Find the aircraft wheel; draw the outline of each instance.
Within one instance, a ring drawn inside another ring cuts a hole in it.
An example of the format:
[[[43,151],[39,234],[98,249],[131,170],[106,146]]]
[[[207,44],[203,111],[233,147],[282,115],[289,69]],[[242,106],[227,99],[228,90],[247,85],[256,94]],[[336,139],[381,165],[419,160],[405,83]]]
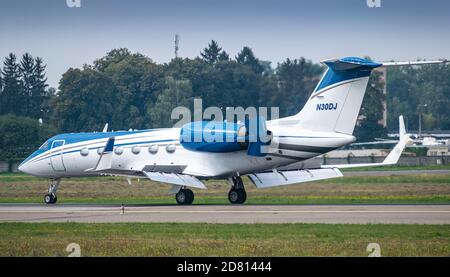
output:
[[[241,199],[239,200],[241,200],[239,204],[242,204],[246,202],[247,196],[245,189],[240,189],[241,193],[240,191],[241,195]]]
[[[193,203],[194,199],[194,193],[189,189],[181,189],[176,195],[175,197],[178,204],[181,205],[189,205]]]
[[[229,191],[228,198],[231,204],[242,204],[246,201],[247,195],[245,190],[243,189],[232,189]]]
[[[47,204],[52,204],[56,203],[57,197],[52,194],[46,194],[44,197],[44,203]]]
[[[192,190],[188,189],[186,189],[186,191],[189,197],[189,202],[186,204],[192,204],[194,200],[194,192]]]

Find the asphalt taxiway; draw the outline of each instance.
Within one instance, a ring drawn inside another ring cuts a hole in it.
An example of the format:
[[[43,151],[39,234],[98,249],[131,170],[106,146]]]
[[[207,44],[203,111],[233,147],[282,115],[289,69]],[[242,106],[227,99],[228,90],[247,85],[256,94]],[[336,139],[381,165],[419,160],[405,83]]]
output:
[[[235,205],[193,205],[189,206],[167,205],[135,205],[123,206],[119,205],[67,204],[59,204],[47,206],[39,204],[0,204],[0,222],[75,222],[96,223],[119,222],[188,222],[211,223],[312,223],[345,224],[450,224],[450,205]]]

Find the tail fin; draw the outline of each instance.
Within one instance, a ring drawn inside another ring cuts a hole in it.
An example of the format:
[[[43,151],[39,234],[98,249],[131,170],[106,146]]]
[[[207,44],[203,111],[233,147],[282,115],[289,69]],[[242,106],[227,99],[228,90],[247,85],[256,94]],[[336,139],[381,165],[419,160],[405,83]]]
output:
[[[375,68],[382,66],[382,64],[359,58],[349,57],[348,58],[328,60],[323,62],[328,68],[317,86],[302,110],[290,119],[297,119],[300,128],[317,131],[335,132],[347,134],[352,134],[355,126],[371,72]]]

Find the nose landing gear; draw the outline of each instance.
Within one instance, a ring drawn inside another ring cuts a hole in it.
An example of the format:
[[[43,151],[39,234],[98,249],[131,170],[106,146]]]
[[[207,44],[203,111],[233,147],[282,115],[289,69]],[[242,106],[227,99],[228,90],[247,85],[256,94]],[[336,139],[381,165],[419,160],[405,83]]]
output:
[[[57,196],[56,194],[59,186],[60,180],[61,179],[51,179],[49,183],[48,193],[44,196],[44,203],[47,204],[55,204],[57,201]]]
[[[246,202],[247,196],[243,183],[242,178],[239,176],[235,177],[233,177],[229,178],[229,179],[232,184],[231,190],[229,191],[228,196],[229,202],[232,204],[242,204]]]

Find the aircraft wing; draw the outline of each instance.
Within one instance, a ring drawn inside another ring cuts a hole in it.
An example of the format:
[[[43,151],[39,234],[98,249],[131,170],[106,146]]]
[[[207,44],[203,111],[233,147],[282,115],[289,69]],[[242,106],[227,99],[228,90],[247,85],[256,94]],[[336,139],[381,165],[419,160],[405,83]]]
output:
[[[352,168],[361,167],[380,166],[393,165],[397,163],[407,143],[411,140],[408,134],[406,133],[404,125],[403,116],[399,116],[400,134],[400,139],[398,143],[388,155],[383,162],[379,163],[372,163],[350,164],[328,165],[322,165],[321,168]]]
[[[184,186],[202,189],[206,189],[206,186],[199,180],[196,177],[188,175],[182,174],[173,173],[155,172],[144,172],[146,171],[142,172],[150,179],[154,181],[160,182],[167,183],[179,186]]]
[[[410,138],[406,133],[402,115],[399,118],[400,139],[398,143],[385,159],[382,163],[347,164],[335,165],[322,165],[321,168],[313,169],[305,169],[281,171],[273,170],[273,172],[266,172],[249,174],[248,176],[253,183],[259,188],[266,188],[285,185],[328,179],[335,178],[343,176],[339,169],[340,168],[365,167],[370,166],[377,166],[392,165],[397,163],[404,149]]]
[[[321,168],[315,169],[304,169],[296,170],[278,171],[249,174],[248,176],[253,183],[259,188],[266,188],[313,181],[335,178],[343,176],[339,169],[346,168],[393,165],[397,163],[405,146],[409,139],[409,136],[403,136],[400,141],[389,154],[382,163],[373,163],[351,164],[327,165],[322,165]]]
[[[164,183],[175,185],[181,187],[185,186],[188,187],[203,189],[206,189],[206,186],[198,179],[195,176],[178,173],[162,172],[164,171],[151,172],[134,170],[130,171],[131,170],[116,169],[110,168],[108,169],[104,169],[92,171],[102,175],[117,176],[129,178],[139,178],[145,177],[151,180]]]
[[[330,168],[328,169],[322,169],[300,170],[278,171],[268,172],[249,174],[248,176],[252,182],[256,185],[257,188],[267,188],[286,185],[327,179],[341,177],[343,176],[339,169],[335,168]]]
[[[183,174],[183,172],[186,166],[172,165],[147,165],[141,170],[130,170],[119,168],[113,166],[113,151],[115,138],[111,137],[107,141],[105,146],[95,167],[86,170],[86,172],[92,172],[105,175],[120,176],[129,178],[132,177],[146,177],[154,181],[166,183],[181,187],[184,186],[203,189],[206,189],[206,186],[194,176]]]

